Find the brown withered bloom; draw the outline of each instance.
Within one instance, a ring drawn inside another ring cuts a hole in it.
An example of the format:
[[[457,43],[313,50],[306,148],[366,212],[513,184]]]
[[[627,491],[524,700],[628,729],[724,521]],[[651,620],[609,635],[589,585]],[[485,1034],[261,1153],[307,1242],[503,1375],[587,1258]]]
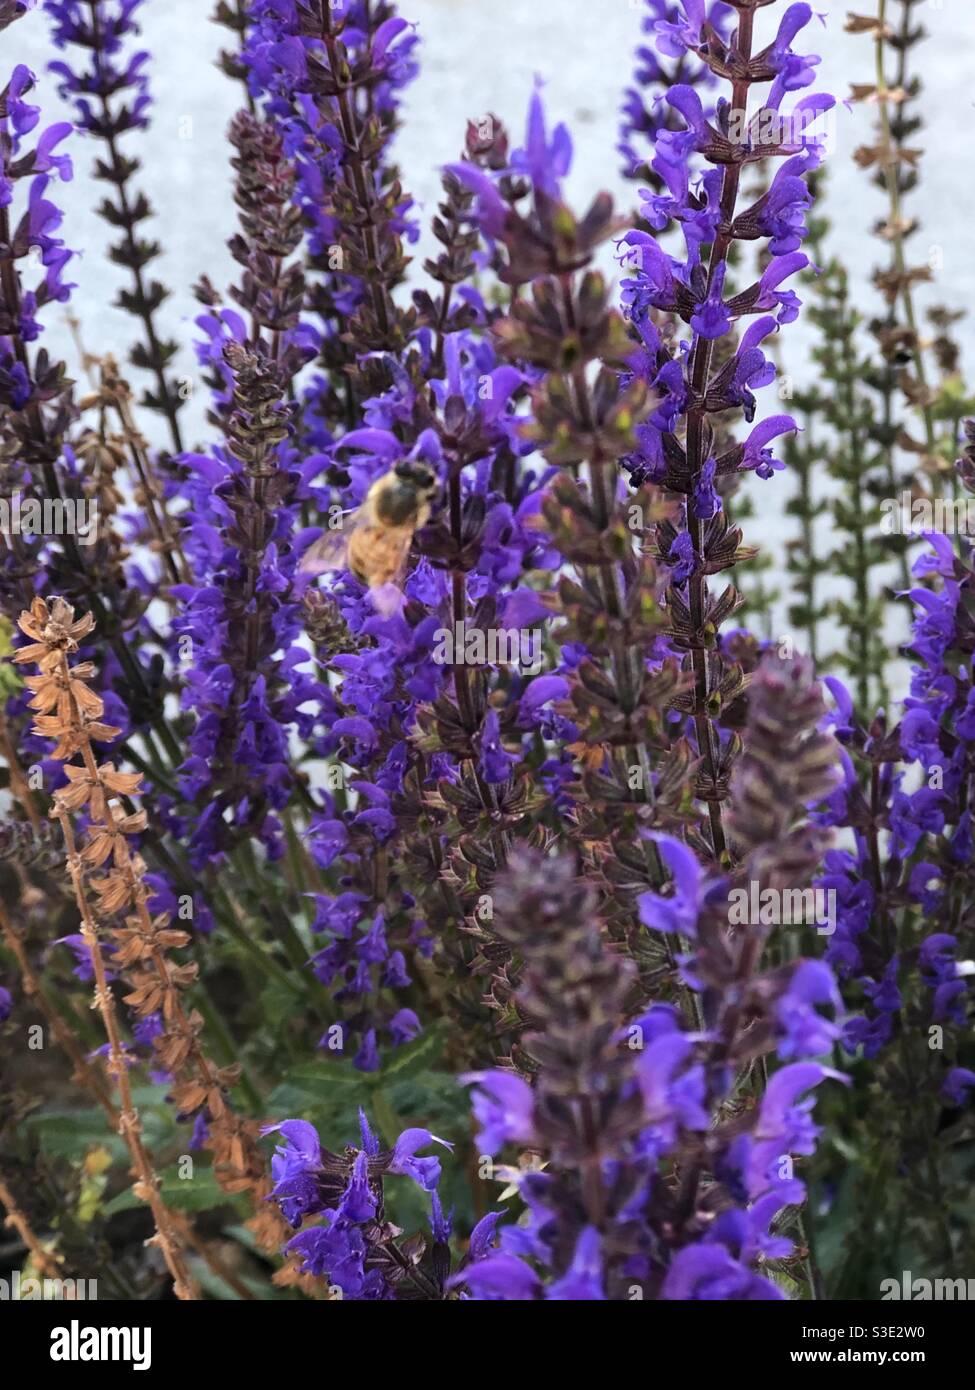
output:
[[[38,596],[18,624],[31,643],[15,653],[14,660],[22,664],[31,662],[39,666],[42,675],[27,680],[34,693],[30,706],[39,713],[35,731],[59,739],[55,755],[62,760],[81,751],[86,765],[70,783],[68,794],[55,793],[53,815],[60,823],[67,851],[67,865],[81,919],[82,935],[91,958],[96,983],[95,1004],[103,1020],[110,1047],[109,1071],[115,1080],[121,1104],[119,1130],[132,1156],[136,1195],[150,1207],[156,1227],[152,1240],[159,1248],[172,1277],[177,1298],[198,1299],[199,1291],[185,1264],[177,1224],[160,1195],[158,1179],[144,1144],[140,1121],[134,1102],[112,993],[109,988],[98,923],[86,889],[83,853],[78,851],[70,809],[89,802],[93,821],[107,805],[106,787],[91,752],[91,726],[99,721],[103,704],[78,675],[87,662],[72,673],[67,660],[94,625],[90,614],[76,621],[73,608],[61,598],[54,599],[50,607]],[[107,726],[97,725],[112,738],[117,731]]]
[[[42,598],[36,597],[29,613],[22,614],[18,625],[26,636],[32,639],[32,645],[18,649],[13,659],[19,663],[36,663],[45,673],[59,667],[62,653],[73,653],[78,650],[80,640],[94,628],[94,620],[90,613],[75,621],[73,607],[57,596],[49,607]]]
[[[50,608],[39,596],[33,602],[30,613],[23,613],[18,626],[33,642],[15,653],[13,659],[19,664],[34,663],[40,667],[41,675],[25,678],[25,685],[34,693],[29,707],[35,711],[35,733],[58,740],[51,756],[62,761],[74,756],[89,738],[108,743],[121,731],[100,721],[104,707],[101,699],[85,682],[94,675],[94,666],[88,662],[80,663],[73,671],[67,668],[65,657],[78,651],[79,643],[95,626],[90,613],[75,622],[73,608],[61,598],[54,599]],[[81,802],[76,800],[68,809],[77,809]]]
[[[120,731],[102,722],[103,700],[85,683],[94,673],[90,662],[71,667],[68,659],[94,627],[90,614],[76,620],[73,607],[62,599],[36,599],[18,625],[31,642],[14,654],[16,662],[38,664],[41,675],[27,678],[36,717],[33,732],[58,740],[54,756],[65,763],[67,784],[54,793],[52,814],[60,823],[68,853],[68,866],[97,980],[96,998],[111,1042],[111,1069],[118,1079],[123,1128],[137,1167],[139,1194],[152,1205],[160,1241],[181,1296],[191,1296],[192,1285],[179,1259],[177,1225],[158,1198],[157,1183],[143,1146],[131,1095],[113,999],[107,984],[101,941],[108,937],[115,949],[113,960],[129,989],[124,1002],[141,1017],[159,1012],[165,1026],[154,1042],[158,1064],[173,1077],[171,1097],[180,1114],[206,1113],[215,1175],[227,1192],[250,1192],[255,1202],[254,1229],[261,1244],[268,1250],[279,1250],[286,1231],[279,1214],[264,1202],[268,1187],[263,1158],[256,1145],[258,1126],[235,1113],[227,1094],[240,1072],[236,1066],[219,1068],[208,1059],[199,1037],[203,1018],[183,1003],[182,994],[196,979],[197,965],[174,963],[169,953],[188,944],[188,934],[171,926],[168,914],[149,914],[145,862],[129,840],[147,827],[146,811],[127,812],[122,802],[138,794],[143,774],[124,772],[95,758],[92,742],[110,742]],[[78,848],[72,816],[84,808],[89,822]],[[279,1276],[286,1283],[291,1277],[287,1268]]]

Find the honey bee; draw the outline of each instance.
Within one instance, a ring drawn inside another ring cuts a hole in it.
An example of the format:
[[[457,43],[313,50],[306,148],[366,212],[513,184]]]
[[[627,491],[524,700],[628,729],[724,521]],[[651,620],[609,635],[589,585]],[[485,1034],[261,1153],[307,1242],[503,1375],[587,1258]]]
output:
[[[427,523],[439,486],[434,471],[422,462],[403,461],[372,483],[361,506],[343,517],[343,527],[325,534],[311,546],[302,559],[300,569],[315,574],[346,567],[377,596],[391,585],[401,589],[415,532]]]

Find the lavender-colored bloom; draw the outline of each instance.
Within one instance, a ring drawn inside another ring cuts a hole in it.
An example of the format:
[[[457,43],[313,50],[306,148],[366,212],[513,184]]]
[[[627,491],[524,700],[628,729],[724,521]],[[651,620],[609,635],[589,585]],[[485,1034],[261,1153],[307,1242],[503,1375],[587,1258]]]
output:
[[[451,1281],[455,1285],[463,1284],[478,1301],[529,1301],[538,1297],[540,1282],[538,1275],[522,1260],[503,1251],[494,1251],[470,1264]]]
[[[661,855],[673,877],[673,890],[671,896],[666,897],[653,893],[644,893],[639,900],[640,920],[651,929],[671,933],[680,933],[691,938],[695,935],[697,919],[706,887],[699,860],[683,843],[670,836],[655,834],[654,839],[659,846]]]
[[[548,1299],[559,1301],[605,1301],[605,1296],[602,1285],[602,1264],[600,1256],[600,1235],[593,1227],[586,1227],[580,1235],[567,1273],[549,1285],[544,1296]]]
[[[377,1046],[375,1029],[369,1028],[364,1033],[360,1047],[354,1058],[354,1065],[360,1070],[366,1072],[373,1072],[378,1070],[381,1064]]]
[[[934,991],[932,1018],[938,1024],[949,1019],[960,1027],[965,1025],[966,1013],[964,1002],[967,994],[966,981],[959,977],[956,955],[958,945],[957,938],[947,933],[933,933],[922,942],[919,955],[921,977],[925,985]]]
[[[843,1005],[832,972],[822,961],[806,960],[799,963],[786,990],[777,1003],[777,1016],[783,1035],[778,1044],[779,1055],[785,1059],[812,1057],[828,1052],[840,1034],[840,1028],[820,1013],[819,1008],[825,1004],[841,1014]]]
[[[498,1225],[503,1216],[503,1212],[492,1212],[483,1217],[475,1226],[471,1233],[469,1245],[469,1257],[473,1262],[483,1258],[487,1255],[494,1244]]]
[[[139,33],[137,12],[144,0],[113,0],[93,6],[84,0],[44,0],[44,8],[54,21],[52,38],[56,47],[63,50],[75,46],[92,53],[92,67],[79,73],[65,61],[54,61],[48,67],[59,79],[59,92],[74,101],[78,126],[90,132],[100,133],[110,125],[113,137],[130,129],[146,129],[150,99],[145,68],[150,55],[141,49],[119,61],[127,39]],[[123,113],[113,119],[107,115],[107,100],[130,88]]]
[[[55,944],[68,946],[75,955],[76,964],[72,972],[82,983],[93,983],[95,978],[91,952],[85,937],[78,932],[58,939]],[[109,942],[102,942],[99,947],[104,958],[109,960],[115,949]],[[115,978],[110,968],[106,973],[109,981]]]
[[[975,1085],[975,1071],[962,1067],[955,1067],[950,1070],[943,1084],[941,1094],[948,1104],[959,1107],[966,1103],[968,1093]]]
[[[786,1296],[773,1284],[737,1261],[724,1246],[719,1244],[700,1243],[688,1247],[678,1253],[671,1264],[661,1295],[664,1300],[727,1301],[780,1300]]]
[[[786,1154],[812,1154],[815,1150],[815,1141],[819,1131],[810,1118],[815,1099],[805,1094],[826,1079],[847,1080],[842,1074],[813,1062],[797,1062],[784,1067],[770,1078],[760,1104],[758,1120],[753,1137],[745,1147],[747,1157],[743,1165],[743,1173],[750,1196],[758,1197],[777,1182],[777,1163]]]
[[[388,1171],[409,1176],[425,1191],[432,1192],[436,1189],[441,1174],[440,1161],[437,1157],[416,1158],[416,1151],[433,1143],[440,1144],[449,1150],[453,1148],[452,1143],[432,1135],[426,1129],[414,1128],[403,1132],[396,1141]]]
[[[658,51],[653,42],[638,46],[634,85],[626,90],[621,115],[619,151],[623,158],[623,172],[631,177],[645,176],[647,158],[668,127],[668,116],[659,94],[677,80],[675,73],[668,73]],[[679,19],[679,6],[672,0],[644,0],[641,31],[653,40],[660,24],[675,26]],[[711,89],[716,85],[714,76],[705,65],[681,50],[670,55],[678,60],[678,70],[685,79],[690,67],[692,79],[700,88]],[[718,0],[708,4],[708,18],[720,35],[726,30],[729,10]]]
[[[472,1099],[474,1114],[482,1128],[476,1138],[480,1151],[493,1156],[508,1142],[528,1143],[533,1137],[533,1113],[534,1099],[531,1087],[518,1076],[498,1070],[488,1072],[470,1073],[459,1078],[464,1084],[477,1083]]]

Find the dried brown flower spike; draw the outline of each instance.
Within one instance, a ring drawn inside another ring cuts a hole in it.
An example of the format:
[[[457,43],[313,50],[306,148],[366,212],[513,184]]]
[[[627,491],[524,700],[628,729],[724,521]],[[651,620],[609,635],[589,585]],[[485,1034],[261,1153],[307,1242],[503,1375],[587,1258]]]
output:
[[[239,1075],[236,1066],[219,1068],[208,1059],[198,1036],[203,1021],[197,1011],[185,1009],[181,995],[196,977],[196,964],[175,964],[167,953],[188,944],[188,934],[171,926],[167,914],[150,915],[144,861],[126,838],[146,829],[146,812],[126,813],[120,801],[138,794],[143,774],[123,772],[95,758],[91,741],[110,742],[121,731],[102,722],[103,701],[85,682],[95,671],[89,662],[70,667],[68,658],[94,626],[90,616],[75,621],[73,608],[60,597],[48,603],[37,597],[18,625],[33,642],[15,653],[16,662],[36,662],[42,675],[25,678],[36,714],[34,732],[58,741],[53,755],[63,761],[79,753],[82,761],[65,765],[68,784],[55,792],[52,815],[60,822],[67,850],[69,868],[98,985],[96,996],[112,1046],[112,1068],[118,1077],[125,1137],[134,1127],[147,1175],[136,1162],[142,1188],[151,1192],[164,1215],[166,1237],[173,1246],[177,1221],[158,1199],[154,1177],[139,1136],[137,1116],[126,1098],[129,1090],[119,1033],[98,940],[98,923],[111,919],[104,929],[116,950],[112,960],[130,988],[124,1002],[141,1016],[160,1012],[165,1030],[154,1042],[159,1065],[172,1075],[171,1098],[181,1113],[190,1114],[206,1106],[215,1176],[227,1192],[250,1192],[257,1210],[252,1222],[258,1241],[268,1250],[279,1250],[287,1231],[278,1212],[264,1202],[269,1185],[257,1139],[258,1125],[235,1112],[226,1094]],[[82,849],[76,847],[72,814],[86,807],[89,820]],[[279,1282],[288,1282],[294,1273],[289,1266],[279,1272]],[[98,877],[85,877],[92,870],[102,870]]]
[[[199,1290],[183,1259],[178,1223],[160,1196],[158,1179],[144,1144],[139,1117],[134,1103],[113,996],[108,984],[97,919],[86,892],[84,861],[92,862],[92,843],[98,843],[98,830],[79,853],[70,812],[89,801],[93,819],[108,818],[108,793],[118,793],[115,769],[99,769],[92,756],[91,739],[110,740],[120,731],[100,723],[103,702],[81,679],[94,671],[88,662],[70,670],[67,659],[94,625],[90,614],[76,621],[73,608],[59,597],[49,606],[38,596],[18,624],[32,642],[14,654],[16,663],[36,662],[42,674],[25,679],[34,696],[30,705],[37,713],[35,732],[59,739],[54,756],[63,760],[81,751],[86,766],[68,768],[69,788],[55,794],[52,815],[61,826],[67,852],[67,865],[81,919],[82,934],[91,957],[96,980],[95,1005],[102,1017],[111,1050],[107,1069],[116,1081],[121,1107],[119,1130],[132,1156],[136,1195],[150,1207],[157,1231],[151,1242],[157,1245],[173,1278],[177,1298],[199,1299]]]

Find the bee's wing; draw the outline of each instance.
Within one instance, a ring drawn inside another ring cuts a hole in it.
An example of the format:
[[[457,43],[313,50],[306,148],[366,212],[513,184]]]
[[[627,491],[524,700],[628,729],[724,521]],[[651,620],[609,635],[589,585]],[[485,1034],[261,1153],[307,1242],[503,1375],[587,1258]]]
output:
[[[349,543],[352,533],[364,520],[361,509],[355,509],[342,515],[342,527],[327,529],[321,537],[313,543],[303,555],[299,565],[299,571],[317,575],[329,571],[348,568]]]

